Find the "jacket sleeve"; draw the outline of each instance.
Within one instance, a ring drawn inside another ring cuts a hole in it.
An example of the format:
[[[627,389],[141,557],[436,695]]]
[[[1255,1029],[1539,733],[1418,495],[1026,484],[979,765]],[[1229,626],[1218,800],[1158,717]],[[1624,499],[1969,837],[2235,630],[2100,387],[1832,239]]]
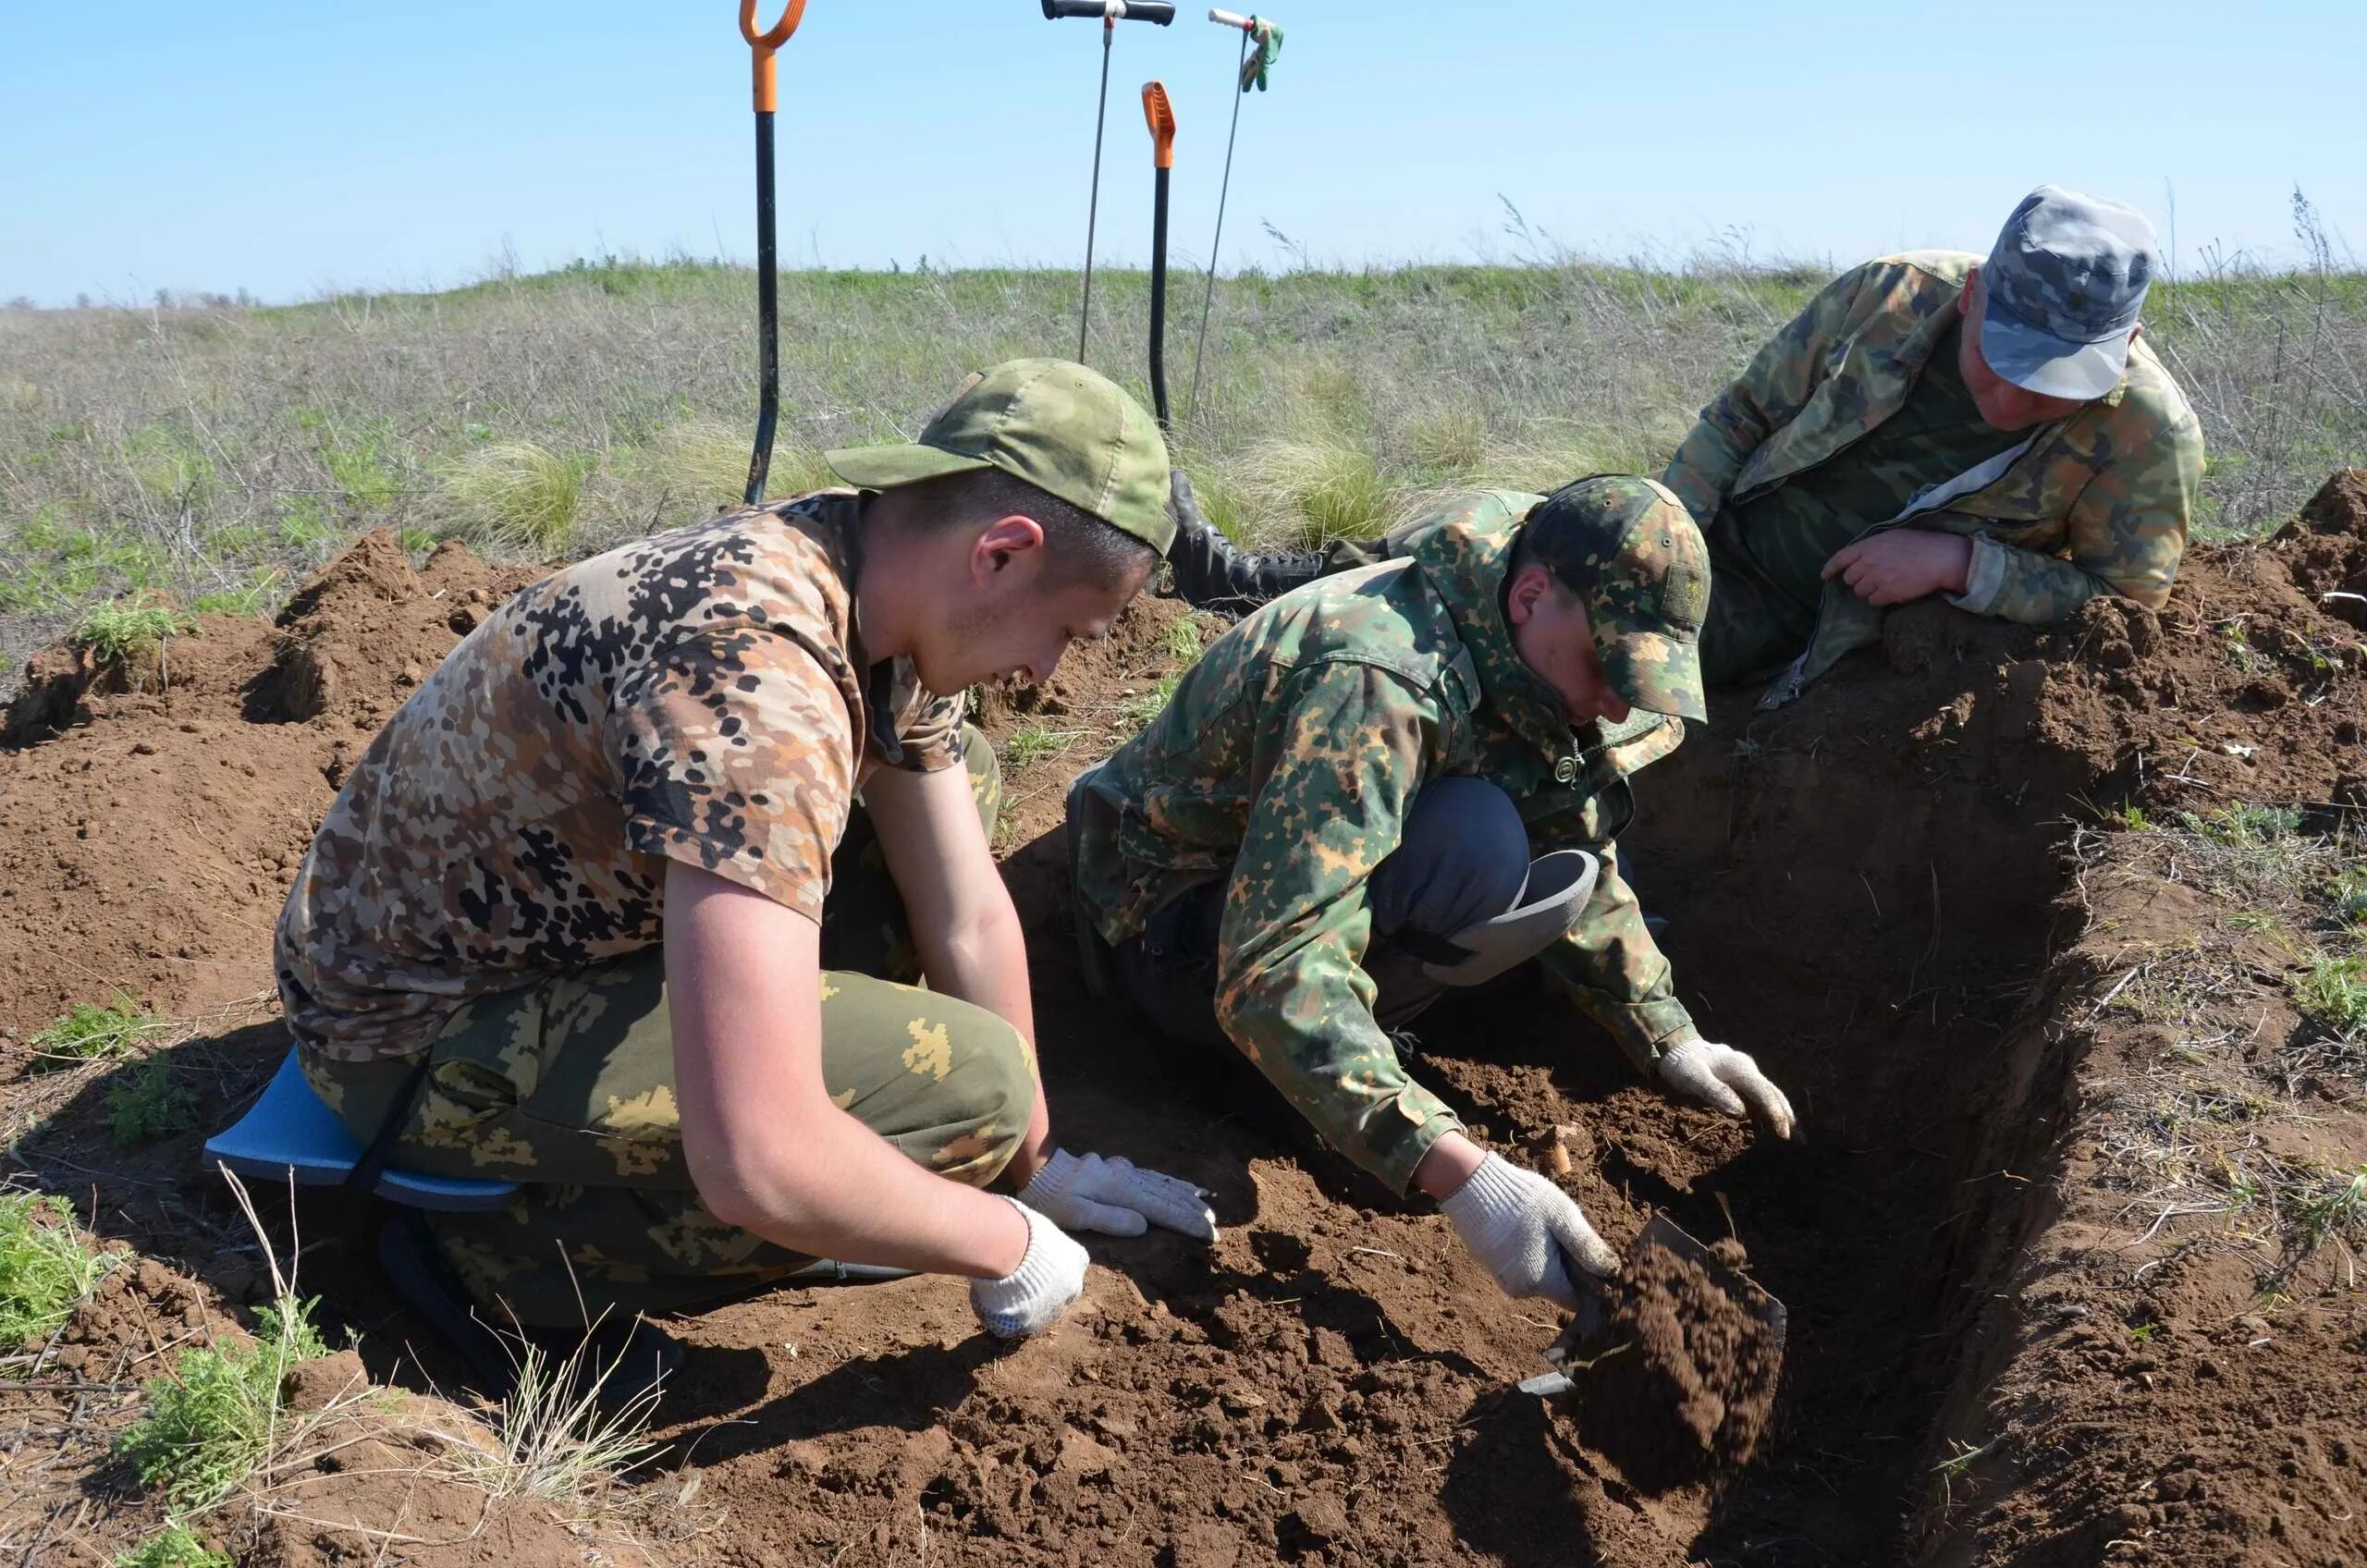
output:
[[[1688,1011],[1674,994],[1672,967],[1643,921],[1640,902],[1622,875],[1617,845],[1610,839],[1591,840],[1585,831],[1585,814],[1574,814],[1530,825],[1533,853],[1566,848],[1585,849],[1598,855],[1602,866],[1594,891],[1577,924],[1539,958],[1548,975],[1589,1017],[1607,1032],[1639,1070],[1649,1072],[1661,1055],[1674,1045],[1700,1036]]]
[[[1825,376],[1829,350],[1849,321],[1866,269],[1843,274],[1821,290],[1793,321],[1762,345],[1741,376],[1706,405],[1661,478],[1706,531],[1730,494],[1744,465],[1763,442],[1799,413]]]
[[[1403,1193],[1430,1145],[1460,1121],[1434,1095],[1410,1080],[1371,1011],[1377,988],[1362,964],[1370,934],[1368,876],[1401,840],[1403,822],[1435,741],[1435,716],[1416,692],[1390,673],[1359,664],[1319,664],[1291,676],[1279,732],[1259,739],[1257,765],[1267,770],[1250,810],[1220,931],[1217,1017],[1229,1036],[1327,1139],[1361,1167]]]
[[[2153,398],[2134,395],[2093,436],[2097,449],[2081,456],[2095,474],[2080,491],[2065,521],[2067,559],[1977,537],[1965,593],[1951,601],[1970,611],[2032,625],[2065,619],[2091,598],[2116,594],[2156,610],[2165,603],[2184,552],[2203,468],[2203,450],[2199,424],[2182,401],[2160,408]]]

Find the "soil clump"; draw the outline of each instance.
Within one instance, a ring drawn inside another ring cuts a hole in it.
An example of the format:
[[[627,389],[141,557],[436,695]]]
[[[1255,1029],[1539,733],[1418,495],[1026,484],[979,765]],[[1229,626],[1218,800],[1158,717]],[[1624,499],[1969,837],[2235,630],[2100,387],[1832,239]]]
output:
[[[1744,1464],[1755,1456],[1772,1417],[1782,1365],[1782,1334],[1762,1310],[1766,1295],[1748,1284],[1747,1251],[1732,1237],[1711,1245],[1708,1259],[1691,1257],[1647,1235],[1628,1255],[1621,1276],[1607,1287],[1613,1303],[1600,1338],[1575,1348],[1587,1361],[1574,1369],[1573,1400],[1583,1440],[1615,1464],[1627,1481],[1656,1493],[1712,1468]]]

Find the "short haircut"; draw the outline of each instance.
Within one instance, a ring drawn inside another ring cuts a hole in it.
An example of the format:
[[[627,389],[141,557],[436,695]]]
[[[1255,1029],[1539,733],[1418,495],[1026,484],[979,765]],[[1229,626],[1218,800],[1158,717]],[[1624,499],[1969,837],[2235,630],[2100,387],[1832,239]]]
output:
[[[1515,537],[1505,579],[1506,584],[1527,568],[1535,567],[1544,571],[1556,588],[1565,594],[1575,596],[1579,591],[1565,580],[1532,544],[1527,529],[1524,526]]]
[[[924,482],[914,488],[925,491],[915,510],[932,527],[986,523],[1016,514],[1031,518],[1043,528],[1048,552],[1046,586],[1060,587],[1082,581],[1110,588],[1151,568],[1159,557],[1153,547],[1082,508],[999,468],[963,472]]]

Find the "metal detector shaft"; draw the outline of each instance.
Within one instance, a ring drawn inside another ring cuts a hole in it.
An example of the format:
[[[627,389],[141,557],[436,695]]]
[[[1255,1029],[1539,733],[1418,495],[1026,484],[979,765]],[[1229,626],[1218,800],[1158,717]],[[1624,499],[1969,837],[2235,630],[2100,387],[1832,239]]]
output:
[[[1040,0],[1045,18],[1094,18],[1103,21],[1102,56],[1089,201],[1087,246],[1084,261],[1077,358],[1079,363],[1085,361],[1095,242],[1098,224],[1098,192],[1106,114],[1110,55],[1118,19],[1141,20],[1166,27],[1173,20],[1174,6],[1156,0]]]
[[[760,409],[743,503],[754,506],[763,496],[775,433],[779,403],[777,218],[775,198],[774,124],[778,99],[776,51],[792,35],[800,22],[806,0],[790,0],[779,23],[762,33],[756,29],[756,0],[742,0],[739,21],[742,34],[752,49],[754,113],[760,375]]]
[[[1187,407],[1196,416],[1206,334],[1212,308],[1214,279],[1220,252],[1222,226],[1229,194],[1230,175],[1237,136],[1241,100],[1246,94],[1250,49],[1260,41],[1260,31],[1273,28],[1270,19],[1213,8],[1208,13],[1210,22],[1240,31],[1243,36],[1236,75],[1241,80],[1240,91],[1234,94],[1209,263],[1205,276],[1203,312],[1196,337]]]
[[[1171,414],[1165,372],[1164,345],[1169,197],[1176,123],[1164,84],[1155,80],[1145,84],[1142,94],[1146,118],[1154,142],[1155,185],[1149,306],[1149,370],[1157,416],[1163,434],[1171,429]]]

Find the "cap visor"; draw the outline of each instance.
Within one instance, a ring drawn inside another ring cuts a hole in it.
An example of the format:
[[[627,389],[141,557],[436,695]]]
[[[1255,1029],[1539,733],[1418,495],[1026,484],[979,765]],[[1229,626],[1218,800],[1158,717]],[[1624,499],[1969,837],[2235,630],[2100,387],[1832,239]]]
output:
[[[1979,347],[1981,357],[1995,374],[2021,389],[2051,397],[2087,401],[2107,396],[2119,383],[2126,369],[2130,337],[2123,332],[2099,342],[2084,343],[2061,338],[2030,325],[2003,310],[1993,297],[1983,309]]]
[[[822,459],[838,477],[859,488],[883,489],[993,466],[988,459],[915,443],[895,443],[824,451]]]
[[[1699,668],[1698,645],[1694,642],[1656,633],[1634,632],[1618,637],[1616,649],[1605,650],[1604,666],[1609,683],[1635,708],[1707,723],[1708,717]]]

